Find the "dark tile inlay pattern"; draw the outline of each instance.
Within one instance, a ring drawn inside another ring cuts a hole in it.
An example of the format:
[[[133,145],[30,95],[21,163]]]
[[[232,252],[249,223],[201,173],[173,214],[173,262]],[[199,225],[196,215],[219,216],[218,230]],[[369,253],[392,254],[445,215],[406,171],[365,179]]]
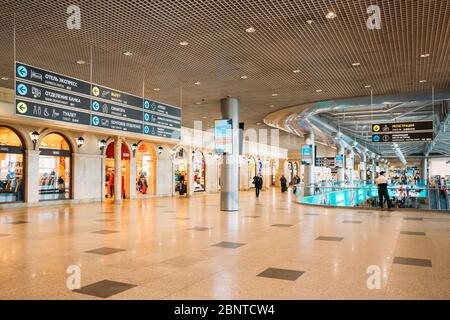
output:
[[[426,236],[426,233],[425,232],[421,232],[407,231],[400,231],[400,234],[407,235],[425,236]]]
[[[173,219],[177,220],[189,220],[192,218],[184,217],[177,217]]]
[[[212,227],[191,227],[193,228],[189,228],[188,230],[203,231],[207,231],[212,229]]]
[[[261,216],[253,215],[247,215],[243,217],[250,218],[258,218]]]
[[[7,224],[26,224],[31,222],[27,221],[24,221],[21,220],[17,221],[7,222]]]
[[[101,247],[103,248],[99,248],[91,250],[85,251],[85,253],[90,253],[102,255],[108,255],[124,251],[127,251],[123,249],[122,249],[106,247]]]
[[[97,213],[101,214],[112,214],[115,212],[113,211],[101,211]]]
[[[405,257],[394,257],[393,263],[396,264],[408,265],[415,266],[428,267],[432,267],[432,263],[431,260],[427,259],[421,259]]]
[[[103,298],[107,298],[130,289],[136,287],[136,285],[125,283],[107,280],[103,280],[98,282],[85,286],[79,289],[72,291],[79,293],[93,296]]]
[[[7,237],[11,235],[9,234],[1,234],[0,232],[0,237]]]
[[[101,230],[93,232],[90,233],[99,234],[104,234],[102,235],[117,233],[120,231],[112,230]]]
[[[292,224],[274,224],[271,226],[276,227],[290,227],[294,225]]]
[[[331,241],[341,241],[345,238],[341,237],[325,236],[319,236],[320,237],[316,238],[316,240]]]
[[[306,213],[303,215],[314,216],[318,216],[321,214],[315,213]]]
[[[423,221],[423,218],[409,217],[405,217],[402,219],[406,220],[413,221]]]
[[[362,222],[363,221],[349,220],[344,220],[343,223],[348,223],[357,224],[361,224]]]
[[[242,246],[246,244],[245,243],[241,243],[229,242],[224,241],[217,243],[211,246],[226,248],[230,248],[234,249]]]
[[[300,276],[304,274],[304,271],[290,270],[286,269],[272,268],[268,268],[256,276],[263,277],[277,279],[293,281],[297,280]]]

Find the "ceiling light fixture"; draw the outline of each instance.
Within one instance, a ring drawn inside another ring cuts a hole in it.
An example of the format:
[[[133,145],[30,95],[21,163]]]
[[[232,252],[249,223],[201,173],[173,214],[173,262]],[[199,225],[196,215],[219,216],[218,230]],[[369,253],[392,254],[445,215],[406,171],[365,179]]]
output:
[[[246,80],[245,79],[249,78],[248,77],[244,75],[239,78]]]
[[[420,57],[422,58],[426,58],[430,56],[430,53],[423,53],[425,54],[421,54]]]
[[[360,66],[360,62],[354,62],[353,61],[352,66]]]
[[[198,81],[193,84],[197,85],[200,85],[201,83],[202,82]]]
[[[298,69],[292,71],[295,73],[300,73],[300,70]]]
[[[78,60],[76,63],[80,65],[84,65],[86,62],[83,60]]]
[[[186,41],[181,41],[179,44],[183,46],[187,46],[189,43]]]
[[[313,20],[308,20],[306,21],[310,26],[313,22]]]
[[[276,106],[272,104],[273,105],[269,105],[269,108],[274,108]]]
[[[162,89],[158,88],[154,88],[153,90],[156,91],[160,91]]]
[[[197,105],[201,105],[201,102],[198,101],[194,103]]]
[[[252,27],[250,27],[245,30],[247,33],[252,33],[256,32],[256,29]]]
[[[134,53],[127,51],[122,53],[127,56],[130,56]]]
[[[337,14],[335,12],[331,11],[330,11],[326,14],[326,18],[329,19],[333,19],[337,17]]]
[[[317,89],[316,92],[317,93],[321,93],[323,91],[321,89]]]
[[[277,97],[278,95],[278,93],[274,93],[273,92],[272,97]]]
[[[373,86],[369,85],[365,85],[364,87],[367,88],[371,88]]]
[[[10,79],[9,78],[5,76],[0,79],[5,81]]]
[[[425,80],[420,80],[419,83],[426,83],[428,81],[424,79]]]

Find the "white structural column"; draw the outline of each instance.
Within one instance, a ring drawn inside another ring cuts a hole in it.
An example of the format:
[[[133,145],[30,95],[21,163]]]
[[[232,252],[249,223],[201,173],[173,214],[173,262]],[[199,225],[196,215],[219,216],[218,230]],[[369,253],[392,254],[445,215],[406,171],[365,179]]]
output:
[[[195,186],[194,185],[194,170],[193,166],[195,153],[194,154],[194,149],[188,149],[187,152],[187,173],[188,177],[187,186],[187,195],[191,197],[194,193]]]
[[[126,193],[126,197],[131,199],[135,199],[137,195],[136,188],[136,181],[137,177],[136,168],[136,151],[135,151],[130,159],[129,171],[129,180],[125,182],[126,188],[125,186]]]
[[[27,171],[26,172],[26,189],[23,191],[26,192],[25,196],[25,200],[29,203],[35,203],[39,202],[39,175],[37,174],[39,171],[39,151],[33,150],[26,150]]]
[[[372,165],[371,176],[371,183],[373,184],[375,183],[376,173],[376,165],[375,160],[376,159],[372,158],[371,165]]]
[[[367,159],[366,155],[363,151],[361,154],[359,170],[360,170],[360,178],[361,182],[366,182],[367,176],[366,168],[367,166],[367,162],[366,164]]]
[[[342,183],[345,182],[345,148],[343,144],[342,143],[338,143],[337,148],[338,146],[337,153],[338,154],[342,155],[343,159],[343,163],[342,168],[338,168],[337,171],[337,181],[338,183]]]
[[[122,163],[122,158],[121,160],[122,154],[122,142],[120,137],[116,135],[114,142],[114,203],[119,204],[123,203],[122,202],[122,196],[121,192],[122,186],[121,188],[122,180],[122,169],[121,171]]]
[[[428,183],[428,158],[426,157],[425,156],[422,160],[421,178],[422,179],[424,184],[427,185]]]
[[[156,165],[157,166],[156,175],[156,195],[161,196],[167,196],[175,194],[174,177],[174,173],[173,162],[171,158],[166,157],[164,158],[158,158]]]
[[[346,163],[346,166],[348,166],[349,172],[349,182],[352,183],[353,183],[354,179],[355,158],[355,156],[353,148],[350,147],[347,152],[349,163]]]
[[[220,205],[222,211],[238,211],[238,199],[239,177],[239,99],[228,97],[221,100],[221,111],[223,119],[231,119],[233,130],[232,134],[233,138],[233,153],[231,154],[223,155],[223,162],[221,170],[221,182]]]
[[[314,193],[315,173],[315,139],[313,130],[310,130],[309,132],[305,134],[305,144],[313,145],[312,146],[312,163],[310,164],[305,164],[304,167],[304,181],[305,189],[304,187],[305,195],[306,196],[313,195]]]
[[[106,197],[106,155],[104,154],[104,150],[102,150],[102,154],[100,156],[101,163],[100,166],[100,179],[101,183],[100,188],[101,188],[100,192],[101,196],[101,201],[105,201]]]

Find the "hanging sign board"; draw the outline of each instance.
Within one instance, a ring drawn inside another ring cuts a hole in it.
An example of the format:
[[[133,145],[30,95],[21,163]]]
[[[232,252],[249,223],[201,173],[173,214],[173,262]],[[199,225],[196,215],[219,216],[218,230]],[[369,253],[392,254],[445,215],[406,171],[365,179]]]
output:
[[[216,154],[233,154],[233,134],[232,119],[221,119],[219,120],[214,120],[215,144]]]

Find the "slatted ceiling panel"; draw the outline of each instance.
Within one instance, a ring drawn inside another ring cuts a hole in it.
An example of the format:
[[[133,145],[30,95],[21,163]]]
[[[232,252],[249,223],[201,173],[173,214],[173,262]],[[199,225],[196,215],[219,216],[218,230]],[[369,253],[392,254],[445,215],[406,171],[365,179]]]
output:
[[[89,61],[90,46],[93,45],[94,81],[131,93],[141,94],[144,79],[146,96],[173,104],[180,105],[180,87],[183,87],[183,125],[192,126],[193,120],[218,116],[219,99],[227,95],[241,96],[242,117],[249,127],[258,122],[267,114],[282,107],[331,98],[369,95],[363,85],[372,84],[376,94],[407,92],[428,88],[433,84],[438,88],[448,88],[450,84],[450,64],[449,31],[450,1],[412,0],[356,0],[245,0],[138,1],[134,0],[97,1],[79,0],[82,13],[82,30],[72,31],[65,28],[67,6],[72,4],[72,0],[22,1],[0,0],[0,42],[0,74],[13,78],[12,16],[15,12],[18,22],[18,59],[79,78],[89,80],[89,65],[76,65],[78,59]],[[366,7],[374,2],[382,8],[382,30],[368,31],[365,25],[367,16]],[[330,10],[335,10],[338,16],[335,20],[327,20],[324,15]],[[419,54],[430,51],[430,59],[420,59]],[[250,35],[243,30],[251,26],[257,30]],[[124,50],[135,53],[130,57],[123,56]],[[178,45],[183,39],[190,44],[185,47]],[[359,61],[362,66],[352,67],[351,62]],[[429,80],[425,85],[417,82],[422,78]],[[12,88],[13,81],[0,84]],[[204,97],[207,103],[194,105]],[[247,75],[250,79],[240,80],[240,75]],[[193,85],[194,81],[202,81],[200,86]],[[162,88],[160,92],[153,92],[154,87]],[[293,69],[301,69],[299,74],[293,73]],[[305,22],[309,19],[315,21],[310,25]],[[278,98],[270,95],[275,92],[279,93]],[[322,89],[323,93],[316,93],[315,89]]]

